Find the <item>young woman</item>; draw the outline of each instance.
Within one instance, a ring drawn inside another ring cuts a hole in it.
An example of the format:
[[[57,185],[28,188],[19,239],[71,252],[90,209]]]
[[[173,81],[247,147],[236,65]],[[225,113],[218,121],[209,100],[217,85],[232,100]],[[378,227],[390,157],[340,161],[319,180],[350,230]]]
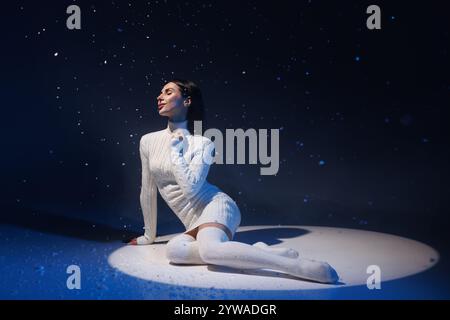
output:
[[[166,256],[174,264],[212,264],[241,269],[256,269],[265,268],[280,271],[301,278],[327,283],[334,283],[339,278],[336,272],[328,263],[300,258],[298,252],[289,248],[272,248],[261,241],[251,245],[232,240],[241,220],[241,213],[236,203],[226,194],[206,180],[210,165],[214,157],[214,144],[210,139],[193,133],[193,121],[203,121],[203,102],[201,92],[196,84],[188,80],[175,79],[166,83],[157,99],[159,116],[168,117],[168,127],[162,130],[146,134],[140,139],[140,154],[142,165],[142,183],[140,201],[144,219],[145,231],[143,235],[131,241],[131,245],[149,245],[156,239],[157,213],[157,189],[168,205],[184,224],[187,231],[169,240],[166,249]]]

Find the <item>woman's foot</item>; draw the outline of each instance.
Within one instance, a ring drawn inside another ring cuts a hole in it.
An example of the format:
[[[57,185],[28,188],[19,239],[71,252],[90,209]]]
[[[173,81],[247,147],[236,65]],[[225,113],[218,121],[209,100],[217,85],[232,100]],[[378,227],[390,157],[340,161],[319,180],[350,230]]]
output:
[[[291,274],[298,277],[319,282],[324,283],[335,283],[338,281],[339,277],[335,269],[331,267],[328,263],[324,262],[306,259],[298,259],[298,263]]]
[[[258,242],[252,245],[266,251],[277,255],[286,257],[291,258],[297,258],[299,257],[299,253],[295,250],[294,249],[281,247],[275,248],[268,246],[266,243],[262,242]]]

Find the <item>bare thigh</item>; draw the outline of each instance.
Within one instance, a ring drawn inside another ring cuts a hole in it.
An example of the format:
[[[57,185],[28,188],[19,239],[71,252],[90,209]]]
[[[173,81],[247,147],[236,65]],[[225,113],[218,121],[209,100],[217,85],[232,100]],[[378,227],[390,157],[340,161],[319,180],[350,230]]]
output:
[[[224,231],[227,235],[229,240],[233,239],[232,238],[232,234],[228,227],[222,224],[214,222],[210,222],[199,225],[198,227],[186,232],[184,233],[187,234],[191,236],[195,239],[197,239],[197,235],[200,230],[207,227],[216,227]]]

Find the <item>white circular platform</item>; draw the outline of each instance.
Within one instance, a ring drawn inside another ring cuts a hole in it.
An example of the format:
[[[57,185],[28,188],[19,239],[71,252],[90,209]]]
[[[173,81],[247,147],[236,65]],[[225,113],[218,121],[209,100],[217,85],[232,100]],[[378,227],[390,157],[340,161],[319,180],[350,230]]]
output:
[[[108,260],[111,266],[129,275],[143,279],[173,285],[179,285],[197,288],[205,288],[249,290],[297,290],[335,288],[341,286],[365,285],[370,274],[366,273],[368,266],[375,265],[381,269],[381,282],[401,278],[421,272],[431,267],[439,261],[439,254],[432,248],[420,242],[388,234],[351,229],[305,226],[247,226],[239,228],[234,240],[252,244],[261,240],[274,247],[288,247],[298,250],[301,257],[318,260],[326,261],[336,269],[340,277],[340,284],[323,284],[299,279],[283,273],[271,270],[238,270],[226,267],[201,265],[171,265],[165,255],[166,241],[170,240],[175,234],[158,237],[155,244],[147,246],[124,246],[112,253]]]

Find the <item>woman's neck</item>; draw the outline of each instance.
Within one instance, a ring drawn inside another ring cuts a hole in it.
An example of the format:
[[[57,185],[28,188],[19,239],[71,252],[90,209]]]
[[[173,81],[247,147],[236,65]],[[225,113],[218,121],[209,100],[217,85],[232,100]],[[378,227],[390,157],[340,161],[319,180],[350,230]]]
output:
[[[175,121],[171,119],[169,119],[168,122],[168,127],[170,131],[181,128],[182,129],[187,129],[188,125],[188,124],[187,120]]]
[[[168,119],[170,120],[168,121],[177,123],[179,122],[183,122],[187,120],[185,116],[180,116],[178,117],[174,117]]]

